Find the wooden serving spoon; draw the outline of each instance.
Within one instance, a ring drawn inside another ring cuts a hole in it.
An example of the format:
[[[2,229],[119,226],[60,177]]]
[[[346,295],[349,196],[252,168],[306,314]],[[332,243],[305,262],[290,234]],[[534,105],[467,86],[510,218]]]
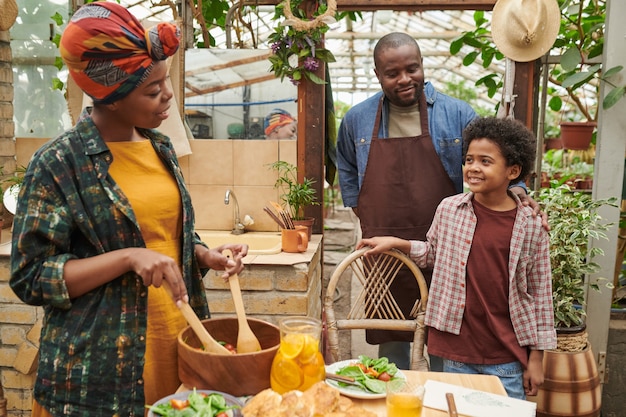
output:
[[[212,353],[229,355],[233,354],[213,338],[204,326],[190,305],[186,302],[182,302],[177,305],[186,320],[199,339],[205,350]],[[174,300],[168,281],[163,281],[163,286],[170,297]]]
[[[229,277],[229,283],[238,320],[238,324],[237,353],[247,353],[256,352],[261,350],[261,346],[258,340],[252,331],[246,318],[239,281],[238,274],[236,273]],[[222,254],[233,260],[232,252],[229,250],[223,250]]]

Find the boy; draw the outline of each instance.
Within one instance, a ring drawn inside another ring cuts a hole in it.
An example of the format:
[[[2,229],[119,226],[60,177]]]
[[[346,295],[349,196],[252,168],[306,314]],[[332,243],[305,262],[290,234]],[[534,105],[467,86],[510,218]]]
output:
[[[544,350],[557,346],[553,320],[551,274],[549,255],[549,237],[539,217],[534,217],[532,209],[523,205],[517,196],[508,190],[510,184],[524,179],[528,176],[535,158],[535,140],[533,134],[521,123],[512,119],[480,118],[471,123],[463,132],[464,176],[469,192],[445,198],[439,205],[425,241],[411,241],[387,236],[361,240],[356,247],[370,246],[367,256],[396,248],[410,255],[420,268],[434,267],[425,324],[429,327],[428,352],[444,358],[444,372],[493,374],[499,377],[510,397],[524,399],[528,395],[535,395],[543,380],[542,358]]]

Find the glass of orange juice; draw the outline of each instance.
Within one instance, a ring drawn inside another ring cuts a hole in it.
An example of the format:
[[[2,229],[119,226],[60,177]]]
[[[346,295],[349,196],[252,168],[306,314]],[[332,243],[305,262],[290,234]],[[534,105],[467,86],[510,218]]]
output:
[[[325,363],[319,348],[322,325],[320,320],[310,317],[286,317],[279,322],[280,334],[280,346],[273,360],[270,375],[271,388],[281,394],[293,390],[305,391],[317,382],[325,380]]]
[[[422,412],[424,393],[425,391],[423,385],[414,384],[410,383],[405,380],[397,380],[392,382],[387,383],[387,394],[386,399],[387,417],[420,417]]]

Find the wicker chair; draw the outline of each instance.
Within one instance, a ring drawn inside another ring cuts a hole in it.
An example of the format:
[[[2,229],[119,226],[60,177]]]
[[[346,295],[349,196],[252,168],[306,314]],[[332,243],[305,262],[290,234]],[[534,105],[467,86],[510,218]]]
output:
[[[339,360],[339,330],[365,329],[414,331],[414,337],[411,355],[411,370],[428,371],[428,363],[424,356],[424,344],[425,330],[424,321],[428,295],[427,284],[420,270],[412,260],[400,251],[392,250],[379,255],[366,257],[364,254],[368,248],[361,248],[348,255],[336,268],[330,279],[324,299],[324,305],[327,324],[328,342],[331,359],[334,363]],[[404,264],[408,267],[415,277],[419,286],[421,298],[416,301],[409,318],[404,316],[389,289],[399,270]],[[337,283],[341,279],[350,279],[350,276],[344,276],[344,271],[351,271],[358,279],[363,286],[363,290],[359,293],[346,318],[337,318],[333,307]]]

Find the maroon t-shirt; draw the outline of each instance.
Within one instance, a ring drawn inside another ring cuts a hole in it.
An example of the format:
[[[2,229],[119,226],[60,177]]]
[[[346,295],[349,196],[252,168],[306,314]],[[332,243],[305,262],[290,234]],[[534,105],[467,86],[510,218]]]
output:
[[[518,344],[510,317],[508,302],[509,286],[508,263],[512,231],[517,209],[501,212],[490,210],[473,200],[473,207],[478,220],[467,264],[466,289],[466,300],[463,318],[459,336],[429,327],[428,346],[429,352],[447,359],[472,364],[497,364],[518,361],[527,367],[528,355],[527,349]]]

